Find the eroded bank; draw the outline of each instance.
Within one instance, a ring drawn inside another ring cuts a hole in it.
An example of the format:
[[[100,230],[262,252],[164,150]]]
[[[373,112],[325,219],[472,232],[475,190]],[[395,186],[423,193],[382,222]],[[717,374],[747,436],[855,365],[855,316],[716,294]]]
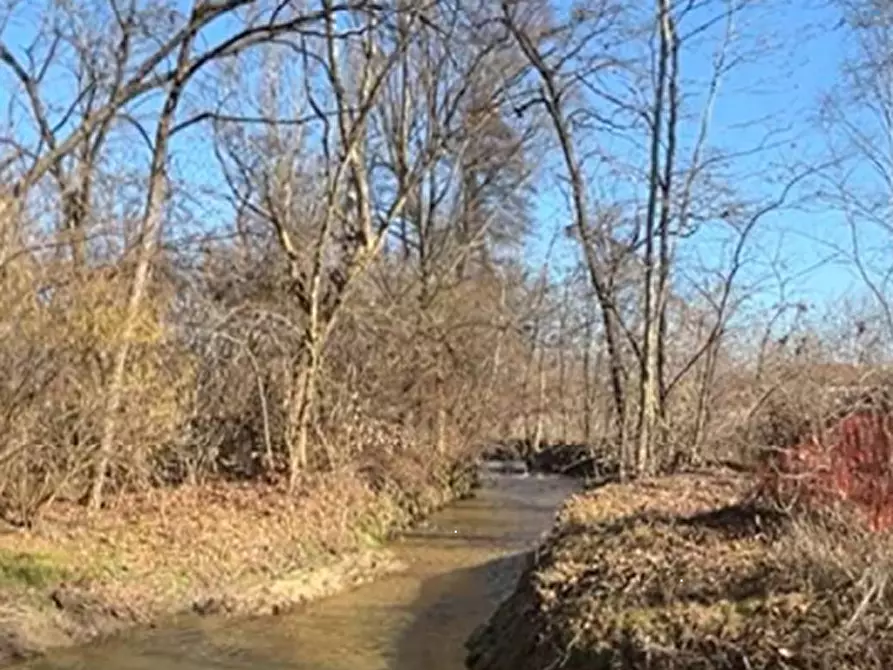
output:
[[[387,480],[372,482],[366,473],[348,469],[306,479],[298,495],[289,496],[275,486],[218,484],[125,498],[85,522],[81,508],[55,505],[38,528],[0,534],[0,664],[36,657],[54,649],[91,642],[129,629],[154,626],[169,620],[199,616],[239,616],[283,613],[310,600],[336,593],[404,567],[382,544],[387,538],[471,491],[476,475],[472,468],[410,459],[392,466]]]

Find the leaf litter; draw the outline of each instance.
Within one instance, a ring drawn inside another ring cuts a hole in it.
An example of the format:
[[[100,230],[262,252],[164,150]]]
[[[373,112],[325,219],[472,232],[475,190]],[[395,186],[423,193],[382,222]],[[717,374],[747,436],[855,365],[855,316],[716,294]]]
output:
[[[575,496],[563,508],[551,533],[513,595],[469,641],[469,666],[474,670],[542,670],[548,666],[569,670],[658,669],[751,670],[771,668],[880,670],[893,667],[893,596],[887,577],[893,564],[893,541],[888,533],[870,532],[841,514],[787,513],[755,493],[753,483],[741,474],[713,471],[670,476],[627,484],[610,484]]]

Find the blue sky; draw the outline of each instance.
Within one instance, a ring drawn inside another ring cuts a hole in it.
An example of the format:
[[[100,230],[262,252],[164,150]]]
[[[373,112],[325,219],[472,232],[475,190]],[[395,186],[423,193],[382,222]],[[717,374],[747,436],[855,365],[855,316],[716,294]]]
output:
[[[811,123],[818,98],[834,83],[845,51],[843,31],[831,29],[839,22],[835,9],[816,5],[819,0],[757,0],[758,9],[741,15],[739,30],[742,37],[738,44],[757,55],[726,78],[715,112],[711,136],[727,151],[745,150],[756,145],[765,135],[767,124],[753,124],[754,119],[769,117],[774,126],[790,126],[789,137],[797,143],[738,162],[731,171],[737,187],[744,193],[770,195],[773,189],[764,180],[778,161],[810,160],[821,148],[824,139]],[[787,210],[763,222],[753,248],[756,257],[745,276],[745,282],[766,274],[766,260],[780,248],[786,262],[786,272],[797,275],[829,253],[827,243],[846,244],[846,229],[835,214]],[[532,264],[540,262],[550,242],[569,221],[564,199],[553,184],[549,162],[545,160],[536,181],[540,187],[535,206],[535,233],[526,247]],[[802,275],[790,289],[815,302],[832,303],[842,294],[860,286],[849,269],[841,265],[825,264],[819,269]],[[202,149],[196,135],[185,136],[175,145],[173,159],[178,172],[211,186],[215,180],[210,155]],[[684,251],[721,265],[723,243],[712,228],[699,238],[689,241]],[[683,55],[682,76],[702,81],[709,70],[712,45],[708,43]],[[572,243],[559,237],[556,255],[566,260],[574,254]],[[25,33],[13,26],[2,37],[14,46],[24,40]],[[132,160],[148,160],[144,150],[131,148]],[[768,284],[763,300],[771,303],[776,296]],[[206,220],[214,220],[219,214],[209,209]],[[0,109],[7,102],[0,86]],[[213,30],[206,35],[213,40]]]

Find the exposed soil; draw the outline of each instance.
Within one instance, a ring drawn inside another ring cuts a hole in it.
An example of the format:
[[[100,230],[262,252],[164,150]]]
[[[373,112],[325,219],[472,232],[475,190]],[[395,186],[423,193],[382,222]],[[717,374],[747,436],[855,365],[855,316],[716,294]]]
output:
[[[800,518],[781,513],[748,495],[752,485],[739,475],[728,473],[685,474],[627,485],[613,484],[575,496],[566,504],[549,539],[533,558],[513,594],[469,641],[468,665],[472,670],[615,669],[721,669],[794,668],[877,669],[893,667],[893,594],[886,584],[893,544],[889,535],[870,533],[840,519]]]
[[[411,524],[469,490],[474,481],[468,472],[407,460],[385,479],[351,469],[305,480],[299,495],[289,496],[277,487],[252,484],[218,484],[123,497],[89,520],[78,506],[55,505],[37,529],[0,534],[0,664],[33,657],[53,648],[81,644],[137,626],[148,626],[179,616],[279,614],[314,598],[329,595],[403,567],[379,544],[390,534]]]

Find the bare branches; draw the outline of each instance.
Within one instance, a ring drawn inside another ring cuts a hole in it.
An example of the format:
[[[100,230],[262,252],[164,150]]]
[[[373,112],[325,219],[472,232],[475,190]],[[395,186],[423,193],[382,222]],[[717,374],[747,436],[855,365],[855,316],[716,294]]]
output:
[[[743,55],[748,1],[634,4],[602,0],[580,3],[571,11],[545,0],[496,3],[248,0],[176,1],[45,2],[30,45],[7,36],[0,44],[0,73],[10,85],[10,112],[1,136],[5,179],[0,248],[0,302],[10,310],[0,325],[13,341],[0,358],[25,361],[7,390],[9,438],[0,453],[100,506],[106,489],[119,490],[173,462],[180,478],[249,473],[299,486],[305,473],[357,458],[357,425],[385,426],[445,454],[455,444],[528,427],[536,442],[580,437],[607,445],[631,472],[659,468],[680,452],[695,460],[710,439],[723,395],[719,380],[762,359],[739,341],[741,310],[757,302],[758,280],[751,272],[758,239],[830,162],[788,170],[767,157],[782,151],[786,134],[767,126],[751,147],[718,134],[713,114]],[[884,224],[885,213],[842,178],[837,196],[858,223]],[[862,228],[850,243],[880,300],[889,276],[874,272]],[[140,403],[163,416],[151,442],[130,430]],[[47,374],[48,347],[60,345],[59,328],[73,332],[60,376]],[[852,136],[839,165],[867,146],[853,117],[839,127]],[[764,327],[774,333],[797,314],[788,299]],[[886,185],[884,149],[875,141],[866,162]],[[155,406],[145,400],[150,390],[172,386],[169,368],[185,381]],[[42,431],[36,406],[64,406],[51,430]],[[57,454],[45,470],[21,459],[37,443],[34,454]],[[546,273],[530,251],[551,257]],[[882,78],[858,80],[878,91]],[[697,57],[705,66],[683,71]]]
[[[273,10],[265,22],[258,16],[258,23],[235,31],[200,53],[189,53],[183,68],[166,66],[167,61],[185,44],[192,44],[196,37],[217,20],[253,3],[249,0],[227,0],[213,3],[196,3],[189,17],[149,54],[137,62],[129,62],[132,50],[132,37],[137,26],[134,13],[127,17],[115,10],[122,33],[116,50],[118,64],[104,99],[100,102],[93,98],[94,103],[72,131],[55,140],[47,152],[42,152],[14,184],[12,190],[14,194],[26,193],[59,159],[72,151],[99,127],[105,125],[123,109],[152,91],[156,91],[178,79],[185,84],[211,63],[235,57],[250,49],[267,43],[279,36],[300,33],[318,25],[325,17],[341,13],[374,8],[374,4],[360,0],[355,2],[333,3],[315,11],[300,12],[292,16],[280,10]],[[8,47],[4,46],[0,54],[4,63],[11,68],[25,88],[28,95],[36,100],[36,79],[26,72]],[[32,105],[44,142],[50,138],[51,128],[39,106]],[[83,88],[93,96],[99,82],[86,81]],[[121,76],[126,70],[130,76]]]
[[[889,298],[890,278],[888,258],[893,234],[890,224],[890,199],[893,192],[893,67],[886,55],[893,42],[893,25],[887,12],[860,2],[840,2],[842,22],[855,47],[843,65],[840,78],[822,102],[820,122],[826,134],[830,163],[823,172],[825,186],[820,193],[824,202],[837,212],[847,230],[846,241],[836,246],[847,258],[883,316],[888,340],[893,334],[893,312]]]

